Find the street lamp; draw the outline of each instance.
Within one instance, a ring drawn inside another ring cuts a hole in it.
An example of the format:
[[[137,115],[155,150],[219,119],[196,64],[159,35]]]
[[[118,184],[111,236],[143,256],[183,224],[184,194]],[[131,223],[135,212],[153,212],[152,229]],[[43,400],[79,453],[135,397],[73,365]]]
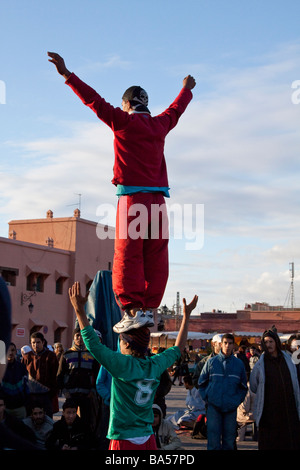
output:
[[[29,295],[21,293],[21,305],[28,301],[30,302],[28,305],[28,309],[30,314],[33,312],[34,306],[31,300],[32,297],[36,296],[36,291],[37,285],[35,284],[34,283],[33,288],[34,292]]]

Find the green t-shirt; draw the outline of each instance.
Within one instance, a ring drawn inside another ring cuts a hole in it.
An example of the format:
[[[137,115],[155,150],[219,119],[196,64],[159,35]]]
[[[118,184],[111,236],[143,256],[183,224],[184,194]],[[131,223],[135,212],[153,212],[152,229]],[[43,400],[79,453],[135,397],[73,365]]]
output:
[[[124,355],[119,352],[113,351],[100,343],[98,337],[91,326],[87,326],[81,331],[83,339],[87,348],[99,363],[105,367],[112,376],[110,411],[110,420],[107,438],[112,439],[127,439],[145,436],[153,434],[152,424],[153,420],[152,406],[156,390],[159,384],[161,374],[177,360],[181,357],[180,349],[176,346],[170,348],[159,354],[142,359],[134,357],[130,355]]]

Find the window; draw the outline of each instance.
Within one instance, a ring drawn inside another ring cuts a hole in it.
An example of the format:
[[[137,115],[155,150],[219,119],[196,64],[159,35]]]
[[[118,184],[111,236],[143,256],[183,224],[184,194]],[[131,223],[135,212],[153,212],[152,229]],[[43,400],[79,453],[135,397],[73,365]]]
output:
[[[0,275],[1,275],[8,286],[16,286],[16,278],[19,274],[19,270],[15,268],[5,267],[0,267]]]
[[[60,271],[55,271],[55,293],[61,295],[63,294],[63,290],[64,282],[70,277],[68,273]]]
[[[62,328],[57,328],[56,330],[55,328],[54,335],[54,343],[60,343],[61,341],[62,332]]]
[[[56,281],[56,294],[58,294],[62,295],[63,293],[63,285],[66,279],[67,278],[61,277],[59,277]]]
[[[44,292],[44,283],[47,276],[48,275],[36,273],[30,273],[27,277],[27,290],[32,291],[40,292]]]

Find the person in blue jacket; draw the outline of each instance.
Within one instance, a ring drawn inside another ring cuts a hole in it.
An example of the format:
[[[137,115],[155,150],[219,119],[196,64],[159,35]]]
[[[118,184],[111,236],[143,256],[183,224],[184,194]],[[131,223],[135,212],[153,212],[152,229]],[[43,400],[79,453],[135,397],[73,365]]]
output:
[[[109,446],[109,441],[106,437],[108,429],[109,424],[110,410],[111,386],[112,381],[112,377],[110,373],[101,365],[97,378],[96,383],[96,388],[97,392],[102,399],[101,406],[101,417],[99,429],[99,450],[108,450]]]
[[[233,355],[234,343],[234,335],[227,333],[222,336],[221,348],[220,352],[215,356],[211,357],[206,363],[203,368],[198,381],[199,389],[201,395],[206,404],[207,410],[207,450],[236,450],[236,444],[237,426],[236,422],[237,408],[243,402],[247,392],[247,381],[245,369],[243,362]]]

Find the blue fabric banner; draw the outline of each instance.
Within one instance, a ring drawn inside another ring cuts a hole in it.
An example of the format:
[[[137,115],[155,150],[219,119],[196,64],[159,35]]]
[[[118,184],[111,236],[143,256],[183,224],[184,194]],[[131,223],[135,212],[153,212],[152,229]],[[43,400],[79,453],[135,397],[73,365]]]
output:
[[[118,338],[119,335],[113,331],[113,326],[120,321],[122,317],[120,309],[116,302],[112,287],[112,273],[108,270],[101,271],[98,271],[90,288],[88,300],[86,304],[86,313],[93,327],[101,332],[103,339],[102,338],[103,343],[111,349],[117,350]]]

